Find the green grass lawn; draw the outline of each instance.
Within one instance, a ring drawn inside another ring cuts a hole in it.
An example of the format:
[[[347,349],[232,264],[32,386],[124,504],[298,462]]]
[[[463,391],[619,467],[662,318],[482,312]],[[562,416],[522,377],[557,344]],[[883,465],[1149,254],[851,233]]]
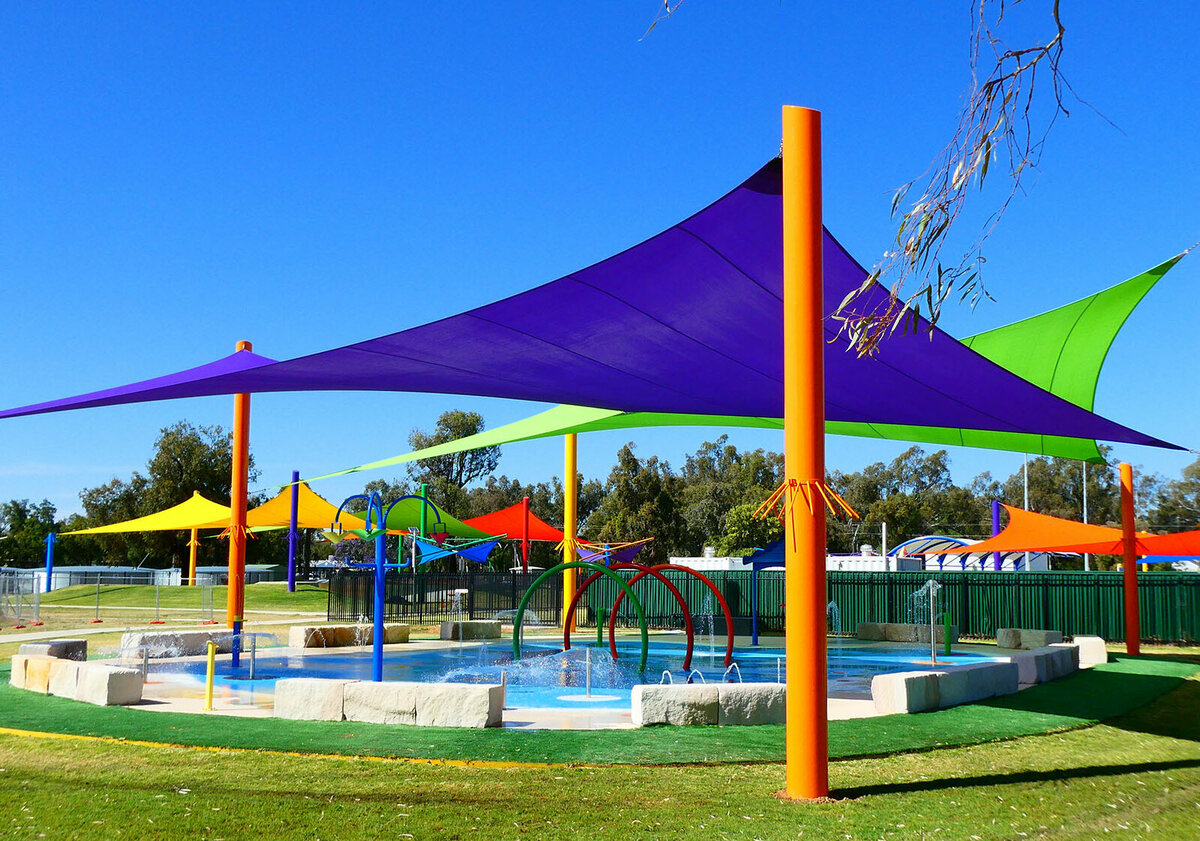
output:
[[[1190,679],[1153,701],[1103,725],[988,744],[834,762],[830,768],[834,799],[825,803],[789,803],[775,797],[784,784],[780,764],[729,764],[720,766],[503,768],[453,767],[346,758],[284,756],[249,752],[226,753],[99,742],[55,741],[0,735],[0,837],[69,839],[283,839],[508,838],[901,839],[991,839],[1198,838],[1200,828],[1200,683]]]
[[[63,699],[32,694],[0,684],[0,725],[27,730],[112,737],[177,744],[326,754],[546,763],[644,764],[777,762],[782,759],[783,726],[732,728],[662,727],[631,730],[525,732],[505,729],[471,730],[339,722],[310,722],[166,713],[119,707],[94,707]],[[971,744],[1076,728],[1128,713],[1176,687],[1200,669],[1191,661],[1162,658],[1122,658],[1100,667],[1002,699],[930,713],[830,722],[830,756],[842,758]],[[7,679],[7,665],[0,670],[0,679]]]
[[[244,608],[248,611],[290,611],[326,613],[328,596],[327,591],[303,586],[293,593],[287,593],[286,582],[262,582],[246,586]],[[155,585],[101,585],[101,607],[126,607],[153,608],[155,603]],[[41,596],[41,604],[44,609],[56,606],[94,606],[96,599],[96,585],[66,587]],[[159,588],[159,605],[164,608],[197,608],[202,602],[203,587],[165,586]],[[223,612],[227,594],[227,586],[212,587],[214,608],[219,612]]]

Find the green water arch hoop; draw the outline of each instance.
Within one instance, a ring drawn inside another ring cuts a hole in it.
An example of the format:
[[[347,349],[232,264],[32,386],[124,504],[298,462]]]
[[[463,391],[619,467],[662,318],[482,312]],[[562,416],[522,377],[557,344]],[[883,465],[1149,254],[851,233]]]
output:
[[[587,569],[611,578],[633,604],[639,620],[641,639],[641,653],[639,671],[644,673],[648,658],[648,627],[642,605],[625,579],[613,571],[599,564],[583,561],[561,563],[543,572],[528,588],[519,605],[514,618],[513,641],[513,661],[520,660],[521,652],[520,632],[526,607],[537,587],[552,575],[571,569]]]

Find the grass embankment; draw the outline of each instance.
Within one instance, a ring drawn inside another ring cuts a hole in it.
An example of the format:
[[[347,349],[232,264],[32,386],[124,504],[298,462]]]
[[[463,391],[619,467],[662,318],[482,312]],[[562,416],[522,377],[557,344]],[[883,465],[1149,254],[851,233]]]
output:
[[[825,803],[790,804],[773,796],[783,785],[783,766],[772,764],[650,768],[633,766],[529,768],[449,767],[357,759],[212,752],[108,743],[46,740],[0,735],[0,834],[24,838],[368,839],[413,837],[666,838],[974,839],[1196,838],[1200,833],[1200,683],[1192,679],[1146,706],[1099,726],[984,745],[836,762],[830,768],[834,799]],[[1127,691],[1138,672],[1120,663],[1105,681],[1122,674]],[[680,736],[680,731],[660,730],[654,738]],[[937,720],[943,713],[908,718]],[[1006,708],[980,707],[982,714]]]
[[[287,593],[286,582],[261,582],[245,587],[245,610],[250,611],[314,612],[324,613],[327,607],[328,594],[326,590],[301,584],[295,593]],[[152,585],[100,585],[100,607],[130,607],[154,609],[156,587]],[[82,607],[95,607],[97,586],[84,584],[60,589],[41,596],[42,609],[55,606]],[[173,586],[157,587],[160,608],[180,608],[192,610],[205,603],[207,587]],[[211,587],[216,611],[223,611],[227,596],[227,586]]]
[[[743,728],[650,728],[634,730],[525,732],[501,729],[483,731],[334,722],[307,722],[152,712],[137,709],[93,707],[58,698],[32,695],[5,685],[0,686],[0,723],[11,728],[191,745],[308,753],[510,762],[632,764],[779,762],[783,758],[783,729],[780,725]],[[830,722],[830,756],[852,757],[971,744],[1076,728],[1124,714],[1176,687],[1200,669],[1192,662],[1150,658],[1127,658],[1005,698],[928,714]]]

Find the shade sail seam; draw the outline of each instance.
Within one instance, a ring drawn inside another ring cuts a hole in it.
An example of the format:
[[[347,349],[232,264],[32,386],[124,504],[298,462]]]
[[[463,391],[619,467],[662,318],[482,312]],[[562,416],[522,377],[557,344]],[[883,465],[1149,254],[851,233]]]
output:
[[[619,302],[651,321],[695,344],[704,350],[725,359],[738,366],[758,375],[767,381],[778,383],[782,388],[782,380],[774,377],[744,362],[715,349],[696,338],[663,321],[655,316],[606,290],[573,275],[566,276],[582,285],[586,286]],[[742,273],[745,277],[753,282],[752,278]]]
[[[1068,329],[1056,355],[1051,374],[1046,390],[1052,392],[1066,347],[1083,318],[1100,296],[1098,294],[1090,297]],[[1106,352],[1101,357],[1101,367],[1102,367]],[[1093,391],[1093,398],[1090,402],[1094,407],[1094,388]],[[1082,407],[1090,410],[1092,406]]]
[[[689,230],[682,222],[677,228],[681,231],[693,237],[732,268],[767,294],[782,304],[782,296],[769,288],[738,265],[703,237]]]
[[[530,334],[515,327],[485,318],[473,313],[471,317],[552,347],[571,355],[608,369],[624,376],[628,376],[660,389],[713,405],[719,405],[705,397],[667,385],[662,384],[641,375],[618,368],[610,363],[588,356],[571,348],[566,347],[543,337]],[[619,406],[600,406],[596,408],[611,408],[621,410]],[[579,281],[571,278],[574,282],[587,286]],[[630,309],[637,310],[630,305]]]
[[[425,366],[440,368],[474,377],[503,382],[519,387],[526,387],[526,384],[518,380],[501,377],[492,374],[455,366],[446,363],[427,360],[407,354],[394,352],[390,350],[354,346],[354,351],[382,357],[402,360]],[[417,393],[428,393],[418,389],[403,389],[402,392]],[[397,389],[381,387],[373,390],[384,391],[397,391]],[[333,387],[326,390],[338,390]],[[445,392],[449,393],[463,393],[461,392]]]

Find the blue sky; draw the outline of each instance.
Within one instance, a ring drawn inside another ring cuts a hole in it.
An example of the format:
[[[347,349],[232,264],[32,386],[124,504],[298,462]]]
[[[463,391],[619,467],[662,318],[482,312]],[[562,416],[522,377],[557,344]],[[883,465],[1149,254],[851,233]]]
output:
[[[781,104],[807,105],[824,111],[826,225],[868,266],[889,246],[891,190],[922,172],[950,135],[967,81],[968,3],[689,2],[641,41],[656,1],[626,3],[168,4],[134,6],[6,4],[0,9],[0,261],[6,315],[0,337],[0,406],[16,406],[158,375],[221,357],[245,337],[264,355],[282,359],[423,323],[560,276],[654,234],[728,190],[777,152]],[[973,333],[1057,306],[1142,271],[1200,240],[1200,168],[1194,164],[1200,122],[1194,102],[1200,17],[1188,3],[1067,5],[1065,73],[1091,108],[1075,103],[1052,133],[1041,166],[987,245],[987,280],[997,302],[949,310],[942,324],[957,336]],[[280,394],[253,399],[252,446],[265,483],[286,481],[294,467],[311,476],[402,452],[412,426],[428,428],[445,408],[475,408],[494,426],[534,413],[541,405],[426,395]],[[143,467],[158,429],[177,420],[230,425],[231,400],[207,398],[9,420],[0,425],[0,499],[47,497],[64,512],[78,509],[77,491]],[[1158,436],[1200,449],[1195,378],[1198,253],[1166,276],[1131,319],[1110,353],[1097,398],[1098,412]],[[626,439],[677,464],[716,430],[595,433],[580,441],[581,470],[603,476]],[[548,440],[507,447],[499,469],[529,482],[561,472],[561,444]],[[898,454],[903,445],[830,437],[828,464],[847,471]],[[1020,455],[954,449],[955,478],[965,482],[983,469],[1003,478],[1019,466]],[[1193,456],[1125,446],[1117,455],[1172,476]],[[1019,6],[1015,34],[1047,31],[1047,2]],[[732,431],[739,446],[782,446],[775,433]],[[362,486],[356,478],[321,483],[317,490],[335,499]]]

